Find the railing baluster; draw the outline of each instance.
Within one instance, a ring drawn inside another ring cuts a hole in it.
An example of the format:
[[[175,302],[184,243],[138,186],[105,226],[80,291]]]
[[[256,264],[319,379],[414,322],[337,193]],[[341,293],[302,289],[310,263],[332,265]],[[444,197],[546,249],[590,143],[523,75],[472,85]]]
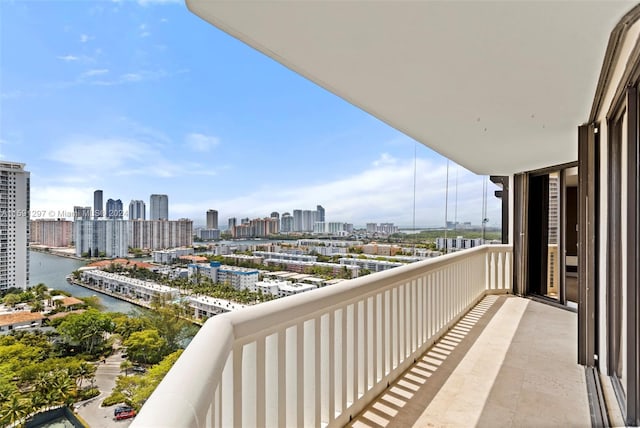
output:
[[[304,320],[296,324],[296,381],[296,403],[297,403],[296,414],[297,426],[304,426],[304,418],[305,414],[304,409],[305,402],[304,379]]]
[[[335,378],[336,374],[335,359],[336,358],[335,353],[334,339],[332,335],[335,330],[335,311],[329,311],[327,337],[328,351],[328,372],[327,376],[329,384],[328,385],[328,394],[327,398],[328,406],[327,423],[334,421],[336,410],[336,402],[335,395],[336,397]]]
[[[242,382],[243,378],[242,373],[243,345],[235,345],[233,351],[233,399],[234,403],[233,418],[233,425],[237,427],[242,427],[242,422],[243,401]]]
[[[266,399],[265,390],[266,386],[265,357],[265,345],[266,337],[261,337],[256,340],[256,351],[255,355],[256,373],[256,426],[266,426]]]
[[[277,423],[281,426],[285,426],[287,422],[287,387],[286,364],[287,355],[286,348],[287,336],[286,329],[282,329],[277,332],[277,368],[278,388],[277,393],[278,397],[277,416]]]
[[[320,427],[321,421],[322,390],[321,385],[322,387],[321,367],[322,359],[326,358],[326,354],[322,353],[321,344],[321,317],[319,316],[314,319],[314,362],[315,366],[314,377],[314,399],[315,403],[314,422],[314,427]]]

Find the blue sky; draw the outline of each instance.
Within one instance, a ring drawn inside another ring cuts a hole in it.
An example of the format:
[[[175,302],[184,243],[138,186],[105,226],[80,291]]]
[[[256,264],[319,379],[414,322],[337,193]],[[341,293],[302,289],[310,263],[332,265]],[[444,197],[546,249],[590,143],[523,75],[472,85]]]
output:
[[[126,208],[131,199],[149,200],[150,193],[168,193],[170,218],[188,217],[201,224],[207,209],[217,209],[223,225],[228,217],[255,217],[324,205],[328,221],[342,221],[362,225],[367,222],[393,222],[404,227],[412,224],[415,141],[237,41],[189,12],[183,3],[170,0],[122,1],[0,1],[0,158],[25,163],[31,174],[32,210],[71,211],[74,205],[91,205],[93,189],[103,189],[105,198],[122,199]],[[437,226],[444,223],[446,159],[418,143],[417,156],[416,225]],[[482,220],[482,178],[450,163],[449,220],[453,219],[457,175],[457,219],[478,224]],[[500,225],[499,201],[491,195],[496,186],[489,184],[489,225]]]

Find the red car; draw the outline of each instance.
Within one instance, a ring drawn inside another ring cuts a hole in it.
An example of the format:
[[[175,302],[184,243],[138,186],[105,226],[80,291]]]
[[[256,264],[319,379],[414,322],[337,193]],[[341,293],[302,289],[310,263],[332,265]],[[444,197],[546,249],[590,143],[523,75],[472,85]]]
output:
[[[134,409],[128,409],[119,412],[115,415],[115,419],[118,420],[122,420],[132,418],[136,416],[136,413]]]

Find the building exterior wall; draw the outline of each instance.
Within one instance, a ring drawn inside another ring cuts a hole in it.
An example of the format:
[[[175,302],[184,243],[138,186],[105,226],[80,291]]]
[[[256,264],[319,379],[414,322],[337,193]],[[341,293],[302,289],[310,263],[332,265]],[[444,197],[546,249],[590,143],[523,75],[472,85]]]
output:
[[[29,223],[30,209],[30,173],[24,169],[25,165],[20,163],[6,162],[0,162],[0,291],[11,287],[26,288],[29,284],[29,261],[28,246],[30,231]]]
[[[30,226],[30,242],[51,247],[66,247],[72,244],[73,240],[73,222],[59,219],[58,220],[40,219],[32,220]]]

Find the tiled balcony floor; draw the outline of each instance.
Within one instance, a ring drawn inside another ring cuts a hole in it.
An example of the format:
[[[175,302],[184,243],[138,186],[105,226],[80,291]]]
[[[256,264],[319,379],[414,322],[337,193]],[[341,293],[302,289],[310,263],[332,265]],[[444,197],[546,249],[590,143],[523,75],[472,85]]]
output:
[[[591,423],[584,369],[577,364],[577,314],[530,300],[512,296],[487,296],[462,319],[397,381],[352,422],[352,427],[502,427],[506,426],[529,427],[589,427]]]

